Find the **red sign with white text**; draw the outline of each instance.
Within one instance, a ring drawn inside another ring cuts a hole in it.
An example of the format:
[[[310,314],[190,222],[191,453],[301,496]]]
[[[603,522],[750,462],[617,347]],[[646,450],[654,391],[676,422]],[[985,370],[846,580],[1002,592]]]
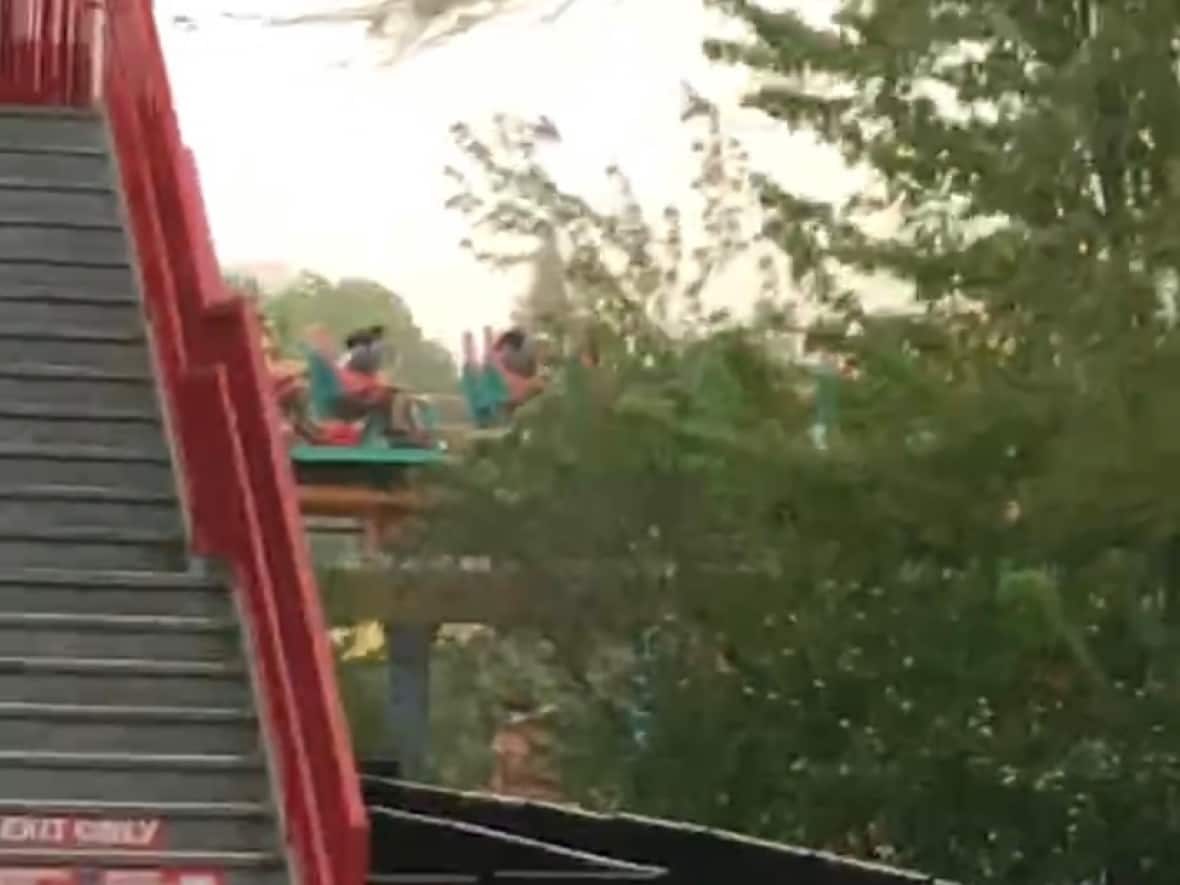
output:
[[[161,869],[159,870],[106,870],[101,872],[97,885],[226,885],[224,872],[215,870],[189,870]]]
[[[0,868],[0,885],[79,885],[79,877],[77,871],[66,868]]]
[[[142,818],[115,819],[56,816],[0,816],[0,848],[49,848],[127,850],[156,850],[163,847],[164,833],[162,822],[158,819]]]
[[[218,870],[158,869],[112,870],[86,870],[84,876],[81,870],[66,868],[0,867],[0,885],[226,885],[225,872]]]

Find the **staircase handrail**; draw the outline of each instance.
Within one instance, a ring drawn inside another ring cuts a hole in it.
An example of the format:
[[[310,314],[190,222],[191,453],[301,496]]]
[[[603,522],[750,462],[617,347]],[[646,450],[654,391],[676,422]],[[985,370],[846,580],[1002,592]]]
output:
[[[296,501],[295,488],[265,370],[255,316],[245,303],[225,290],[216,264],[193,158],[182,142],[150,0],[3,0],[0,4],[0,103],[106,108],[166,415],[178,463],[193,552],[227,563],[244,617],[247,641],[261,693],[264,731],[273,752],[284,831],[298,878],[307,885],[362,885],[368,869],[368,825],[335,676],[327,629]]]

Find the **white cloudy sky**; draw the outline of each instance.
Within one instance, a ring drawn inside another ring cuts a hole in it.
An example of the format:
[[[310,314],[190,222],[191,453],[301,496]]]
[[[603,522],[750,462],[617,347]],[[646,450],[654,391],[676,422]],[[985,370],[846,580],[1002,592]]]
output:
[[[357,28],[267,29],[208,16],[216,0],[156,0],[184,136],[197,157],[217,248],[223,263],[278,262],[328,273],[372,276],[402,292],[427,333],[453,344],[461,329],[504,318],[514,287],[471,262],[458,247],[463,225],[441,205],[449,193],[442,171],[453,151],[447,129],[456,121],[485,119],[493,113],[548,114],[562,130],[562,179],[589,190],[599,185],[604,166],[616,161],[631,175],[646,202],[662,206],[684,192],[693,171],[686,135],[678,123],[683,79],[714,95],[734,89],[733,79],[710,73],[699,47],[709,21],[701,0],[584,0],[556,24],[538,29],[525,20],[494,25],[390,67],[371,63],[372,49]],[[756,156],[811,190],[847,188],[848,177],[834,158],[803,139],[769,139],[751,133]],[[290,0],[233,0],[235,12],[290,10]],[[194,31],[166,25],[174,13],[195,15],[202,25]],[[831,0],[795,0],[810,13],[824,14]]]

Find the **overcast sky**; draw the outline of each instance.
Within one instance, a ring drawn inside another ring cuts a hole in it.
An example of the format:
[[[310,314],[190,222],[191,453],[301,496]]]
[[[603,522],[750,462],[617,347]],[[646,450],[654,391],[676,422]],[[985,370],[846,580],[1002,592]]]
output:
[[[517,284],[498,279],[468,259],[457,246],[464,233],[461,221],[442,207],[449,192],[441,171],[454,154],[448,130],[456,120],[483,120],[498,111],[524,115],[546,114],[557,122],[563,136],[560,161],[563,180],[588,191],[602,186],[604,167],[616,161],[630,174],[646,202],[659,207],[683,195],[694,169],[687,136],[679,122],[683,79],[716,96],[737,95],[735,78],[711,71],[699,48],[709,20],[700,0],[586,0],[555,24],[539,28],[525,20],[493,25],[392,66],[373,64],[373,46],[356,27],[263,28],[208,16],[215,0],[156,0],[184,137],[197,156],[216,245],[223,264],[278,262],[329,274],[372,276],[402,293],[427,333],[452,345],[462,329],[504,320]],[[811,190],[842,190],[849,180],[834,157],[802,139],[768,139],[751,132],[756,156]],[[234,0],[234,11],[291,9],[290,0]],[[167,25],[174,13],[193,14],[201,26],[191,30]],[[831,7],[829,0],[799,0],[817,15]]]

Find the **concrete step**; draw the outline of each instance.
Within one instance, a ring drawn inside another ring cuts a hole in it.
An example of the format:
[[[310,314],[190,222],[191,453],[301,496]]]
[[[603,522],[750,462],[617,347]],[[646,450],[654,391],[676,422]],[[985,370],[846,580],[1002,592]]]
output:
[[[44,262],[67,261],[72,264],[117,267],[128,262],[128,246],[123,232],[120,227],[20,223],[0,217],[0,262]],[[4,163],[4,154],[0,151],[0,169]]]
[[[238,630],[235,621],[212,618],[97,614],[0,612],[0,656],[8,658],[63,656],[86,658],[126,658],[134,655],[160,660],[217,662],[236,659],[240,653]]]
[[[0,401],[39,404],[85,406],[97,403],[106,408],[131,409],[147,409],[156,404],[154,383],[151,374],[141,372],[121,372],[102,369],[85,369],[67,364],[32,362],[0,362]]]
[[[147,525],[155,532],[164,532],[175,538],[184,535],[184,523],[175,494],[144,493],[117,487],[87,486],[71,486],[56,484],[34,485],[8,485],[0,482],[0,534],[21,529],[56,529],[98,527],[121,530],[133,530]],[[0,428],[7,430],[1,417]]]
[[[55,364],[116,371],[123,373],[150,374],[151,368],[147,339],[141,331],[133,329],[112,330],[66,325],[61,323],[25,324],[7,321],[0,328],[0,364],[15,364],[51,361]]]
[[[165,431],[159,413],[152,407],[113,409],[98,405],[87,406],[0,402],[0,427],[5,441],[13,443],[48,445],[70,444],[124,447],[153,452],[166,452]]]
[[[0,218],[18,222],[35,223],[67,223],[110,226],[121,225],[119,206],[112,189],[104,186],[86,187],[62,187],[53,183],[8,181],[0,181]]]
[[[86,292],[57,289],[38,283],[7,282],[0,286],[0,308],[7,322],[23,325],[42,325],[66,322],[72,325],[107,331],[142,332],[144,324],[140,301],[128,290]]]
[[[181,703],[196,706],[246,706],[252,702],[248,679],[242,664],[237,658],[219,661],[151,660],[129,654],[121,658],[74,658],[63,656],[0,656],[0,700],[50,703],[167,705]]]
[[[221,583],[183,574],[128,572],[76,572],[58,569],[0,570],[0,610],[43,613],[63,612],[151,616],[196,616],[229,620],[235,616],[230,593]]]
[[[176,488],[170,457],[165,449],[145,450],[103,445],[65,444],[35,444],[0,441],[0,484],[17,482],[33,485],[89,485],[124,488],[128,491],[161,495],[173,494]],[[0,423],[0,439],[5,437],[4,425]]]
[[[269,797],[263,758],[253,755],[215,755],[193,756],[164,754],[68,753],[0,751],[0,781],[6,794],[34,801],[52,800],[101,801],[116,796],[134,797],[141,802],[207,802],[266,801]]]
[[[76,850],[0,849],[0,863],[7,867],[32,865],[37,866],[67,865],[83,867],[89,870],[106,868],[122,870],[131,869],[148,869],[155,870],[169,868],[195,870],[278,871],[282,868],[282,857],[275,852],[246,850],[240,851],[200,851]]]
[[[0,562],[9,567],[43,568],[56,567],[75,569],[162,571],[182,570],[187,560],[187,540],[181,531],[134,530],[90,526],[59,528],[13,528],[0,530]]]
[[[29,286],[40,285],[71,292],[82,291],[97,295],[124,295],[138,291],[134,269],[125,260],[121,263],[108,265],[60,260],[42,260],[38,261],[11,261],[0,264],[0,286],[7,288],[13,285]]]
[[[447,872],[420,871],[388,874],[370,874],[366,879],[367,885],[478,885],[492,881],[498,885],[578,885],[620,885],[624,883],[646,883],[663,881],[663,872],[636,872],[609,870],[497,870],[487,875]],[[726,877],[721,879],[707,878],[691,880],[706,885],[732,881]],[[743,885],[748,885],[749,880],[742,880]],[[819,880],[806,880],[813,883]]]
[[[161,869],[225,871],[230,882],[272,882],[284,872],[283,860],[279,852],[249,850],[229,851],[225,850],[205,851],[116,851],[20,849],[0,849],[0,866],[11,867],[79,866],[89,871],[110,869],[122,872],[129,870],[149,870],[153,873]]]
[[[160,707],[97,705],[70,705],[0,701],[0,750],[33,749],[60,752],[109,752],[148,753],[165,748],[170,752],[195,755],[224,753],[243,754],[260,751],[257,721],[249,708],[195,707]]]
[[[101,151],[106,149],[107,143],[102,121],[94,112],[59,109],[36,109],[13,106],[0,106],[0,145],[10,148],[48,148]]]
[[[170,851],[188,852],[272,850],[278,843],[273,810],[266,803],[193,803],[189,802],[149,803],[130,801],[91,802],[6,800],[0,798],[0,816],[27,817],[65,817],[114,820],[159,820],[162,826],[164,843]]]
[[[423,872],[417,873],[371,874],[366,879],[367,885],[479,885],[483,881],[480,876],[474,874],[452,873],[438,873]],[[538,880],[536,885],[544,885]],[[497,877],[495,881],[504,881]]]
[[[57,185],[110,185],[113,177],[110,162],[103,151],[40,146],[16,147],[0,143],[0,180],[20,182],[52,182]]]
[[[0,298],[44,302],[71,310],[69,316],[55,311],[53,322],[66,322],[72,325],[92,326],[90,321],[70,321],[75,306],[85,304],[140,307],[137,278],[130,272],[122,281],[126,286],[115,288],[96,287],[94,278],[69,283],[59,279],[40,279],[48,269],[60,271],[65,265],[53,265],[44,269],[36,264],[13,264],[7,266],[11,279],[6,280],[4,288],[0,292]],[[133,324],[134,330],[141,331],[141,322]]]
[[[167,852],[155,853],[127,852],[121,853],[12,851],[0,853],[0,862],[9,868],[28,869],[48,868],[56,871],[64,864],[77,865],[96,878],[83,877],[82,882],[98,881],[97,872],[108,870],[119,873],[121,882],[130,884],[135,881],[127,872],[141,870],[147,875],[146,883],[156,882],[158,873],[161,869],[174,869],[184,873],[180,880],[183,885],[284,885],[291,881],[279,853],[235,852]],[[423,879],[421,885],[436,885],[435,880]],[[216,878],[204,873],[216,869]],[[535,885],[548,885],[548,881],[542,880]]]

